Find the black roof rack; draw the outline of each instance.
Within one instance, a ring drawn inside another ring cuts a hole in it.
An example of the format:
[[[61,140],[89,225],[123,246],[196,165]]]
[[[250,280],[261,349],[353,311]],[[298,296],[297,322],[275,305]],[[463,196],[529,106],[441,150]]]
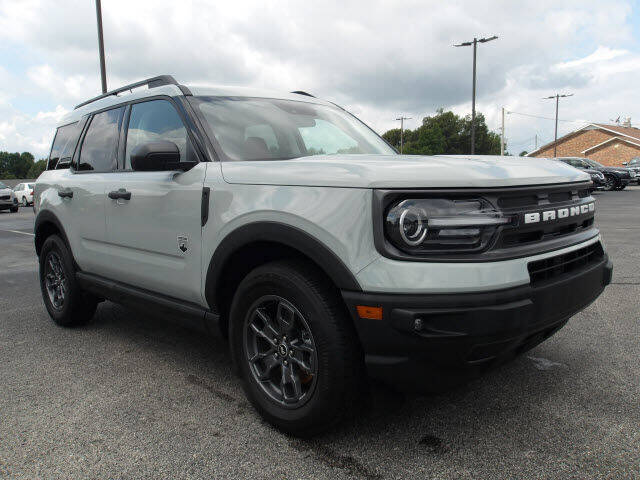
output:
[[[303,91],[293,91],[290,93],[296,94],[303,95],[315,98],[315,96],[307,92]]]
[[[161,75],[130,84],[124,86],[107,92],[77,105],[73,109],[77,109],[101,99],[135,88],[146,85],[149,89],[165,85],[175,85],[186,95],[192,95],[188,88],[178,83],[172,75]]]

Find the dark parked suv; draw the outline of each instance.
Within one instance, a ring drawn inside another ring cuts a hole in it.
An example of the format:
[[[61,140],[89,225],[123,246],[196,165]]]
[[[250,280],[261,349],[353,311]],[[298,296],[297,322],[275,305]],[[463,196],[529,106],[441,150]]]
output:
[[[594,172],[599,172],[603,174],[605,179],[605,184],[604,186],[606,190],[622,190],[630,183],[636,180],[636,176],[635,172],[627,168],[619,167],[613,167],[605,166],[596,161],[587,158],[575,157],[565,157],[557,159],[578,168],[585,170],[589,170],[589,173]],[[594,177],[592,174],[592,182]]]

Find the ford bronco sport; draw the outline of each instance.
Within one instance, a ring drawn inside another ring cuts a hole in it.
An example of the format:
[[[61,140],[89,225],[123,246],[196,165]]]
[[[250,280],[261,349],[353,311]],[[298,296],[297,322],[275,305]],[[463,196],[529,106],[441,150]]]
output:
[[[437,389],[481,372],[535,346],[561,328],[570,317],[594,301],[611,280],[612,267],[595,226],[589,175],[553,160],[489,157],[464,158],[401,156],[347,110],[302,92],[280,94],[239,88],[185,87],[169,76],[160,76],[112,91],[77,106],[57,128],[47,170],[38,179],[35,190],[35,247],[39,258],[42,295],[51,318],[61,326],[78,326],[90,320],[99,302],[106,299],[160,315],[170,313],[199,328],[221,331],[229,340],[233,360],[249,400],[268,421],[285,431],[307,436],[336,424],[356,403],[363,377],[370,376],[409,389]]]

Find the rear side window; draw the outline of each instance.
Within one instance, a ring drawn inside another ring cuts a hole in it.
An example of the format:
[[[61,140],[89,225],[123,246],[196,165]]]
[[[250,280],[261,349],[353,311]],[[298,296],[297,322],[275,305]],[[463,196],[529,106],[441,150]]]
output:
[[[192,153],[187,131],[179,115],[172,104],[165,99],[132,104],[128,127],[125,154],[125,169],[131,169],[131,155],[137,147],[147,143],[161,141],[169,141],[176,144],[180,153],[181,161],[190,161]]]
[[[80,130],[78,122],[76,122],[58,128],[53,142],[47,166],[48,171],[58,168],[58,164],[61,159],[69,160],[63,163],[67,169],[68,167],[80,134]]]
[[[77,171],[108,172],[114,170],[119,134],[119,124],[124,107],[108,110],[94,115],[85,135],[80,152]]]

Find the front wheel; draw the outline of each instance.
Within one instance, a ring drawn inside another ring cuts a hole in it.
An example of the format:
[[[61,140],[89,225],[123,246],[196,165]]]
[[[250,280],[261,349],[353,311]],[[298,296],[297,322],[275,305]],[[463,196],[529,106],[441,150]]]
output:
[[[10,207],[10,212],[13,213],[19,212],[18,211],[18,206],[13,206],[15,207]]]
[[[242,378],[244,390],[252,404],[265,419],[283,431],[300,436],[310,436],[332,427],[353,410],[364,372],[362,359],[354,330],[336,289],[315,267],[304,262],[276,261],[254,269],[241,283],[234,297],[230,317],[230,338],[234,363]]]
[[[619,181],[612,175],[606,175],[605,178],[605,190],[610,191],[616,190],[618,187]]]
[[[21,204],[23,207],[27,207],[28,205],[28,203],[26,197],[23,196],[22,199]]]

